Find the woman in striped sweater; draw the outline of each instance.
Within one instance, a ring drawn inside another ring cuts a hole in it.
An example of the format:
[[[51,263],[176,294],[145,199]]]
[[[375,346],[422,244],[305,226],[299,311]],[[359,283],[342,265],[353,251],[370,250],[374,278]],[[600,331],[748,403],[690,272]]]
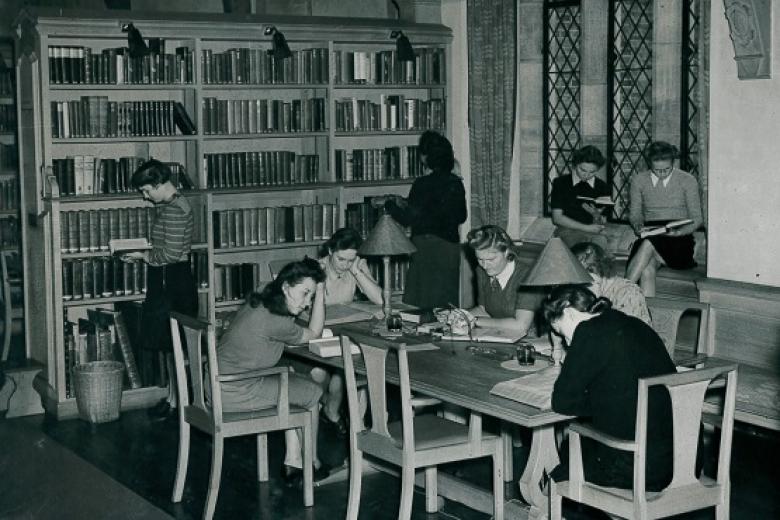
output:
[[[169,321],[169,312],[174,311],[196,316],[198,308],[196,283],[192,273],[189,259],[194,223],[192,209],[187,199],[181,196],[171,180],[171,172],[166,164],[153,159],[142,164],[132,176],[131,183],[134,188],[140,191],[144,198],[155,206],[150,238],[151,250],[128,253],[122,257],[126,261],[141,260],[148,264],[146,298],[143,305],[144,324],[147,332],[147,348],[166,352],[166,365],[169,381],[175,381],[171,354],[172,350]],[[167,417],[175,403],[174,385],[169,385],[169,396],[153,409],[154,416]]]

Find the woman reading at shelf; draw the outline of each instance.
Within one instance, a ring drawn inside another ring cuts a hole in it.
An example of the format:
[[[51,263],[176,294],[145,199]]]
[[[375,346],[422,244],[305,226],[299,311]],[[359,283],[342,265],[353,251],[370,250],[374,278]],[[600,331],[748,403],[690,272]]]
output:
[[[121,258],[126,261],[142,260],[148,264],[146,297],[143,306],[143,321],[147,338],[146,347],[164,351],[169,384],[169,396],[149,411],[154,417],[163,418],[171,413],[176,404],[172,355],[172,344],[169,321],[169,311],[175,311],[196,317],[198,311],[197,286],[191,270],[189,255],[191,250],[194,222],[192,209],[186,198],[181,196],[171,180],[171,171],[168,166],[157,160],[152,159],[142,164],[134,173],[130,184],[141,193],[144,199],[154,204],[153,219],[150,238],[151,250],[125,253]]]
[[[427,175],[417,178],[410,189],[408,199],[390,198],[386,204],[386,209],[401,225],[411,226],[412,240],[417,249],[411,256],[403,298],[403,302],[422,308],[444,307],[459,304],[460,259],[459,226],[466,220],[467,209],[462,179],[454,174],[455,159],[451,143],[443,136],[433,131],[425,131],[420,138],[418,152]]]
[[[674,161],[678,156],[677,148],[667,142],[655,141],[648,146],[644,155],[649,170],[633,176],[630,187],[630,223],[637,236],[641,235],[644,226],[663,226],[678,220],[689,219],[690,223],[671,229],[662,234],[637,240],[632,247],[625,277],[640,285],[647,297],[655,296],[657,270],[661,266],[667,266],[673,269],[689,269],[696,266],[693,256],[695,243],[693,234],[703,223],[698,181],[693,175],[674,167]]]
[[[300,344],[321,336],[324,324],[325,308],[325,274],[316,260],[307,258],[286,265],[259,293],[255,292],[248,297],[247,302],[238,312],[219,341],[217,358],[220,374],[231,374],[272,367],[279,363],[286,344]],[[278,395],[278,382],[271,377],[223,383],[221,387],[224,412],[249,412],[269,408],[275,405]],[[306,376],[290,373],[288,382],[289,404],[310,410],[313,416],[312,429],[315,442],[312,443],[315,482],[328,476],[329,470],[319,461],[316,441],[319,428],[319,404],[322,393],[321,387]],[[283,476],[288,483],[298,483],[302,476],[301,442],[295,431],[288,430],[285,435],[287,444]],[[295,318],[311,306],[310,318],[307,326],[296,325]]]
[[[567,354],[552,392],[552,409],[561,414],[577,416],[589,421],[593,427],[606,434],[626,440],[634,440],[639,379],[672,373],[676,370],[662,340],[650,326],[638,319],[612,309],[609,300],[597,297],[585,287],[569,285],[555,288],[543,303],[542,315],[554,332],[563,338],[567,346]],[[647,427],[648,443],[646,482],[647,490],[658,491],[670,483],[673,466],[671,401],[666,388],[650,389]],[[633,453],[607,447],[583,437],[582,451],[585,479],[597,485],[622,488],[633,488]],[[560,449],[565,460],[550,473],[554,481],[568,480],[568,449]]]
[[[574,173],[558,177],[553,180],[551,197],[552,221],[556,225],[555,236],[559,237],[570,247],[579,242],[593,242],[605,249],[607,248],[607,237],[603,233],[606,220],[606,213],[611,209],[610,205],[596,203],[595,199],[610,200],[610,188],[604,181],[596,176],[606,161],[599,149],[594,146],[584,146],[573,154]]]

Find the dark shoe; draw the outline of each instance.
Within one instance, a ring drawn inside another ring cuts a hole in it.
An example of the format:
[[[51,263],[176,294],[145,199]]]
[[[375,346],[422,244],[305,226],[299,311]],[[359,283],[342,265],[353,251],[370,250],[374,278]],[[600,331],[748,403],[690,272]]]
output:
[[[320,416],[320,428],[327,429],[334,432],[340,438],[346,438],[348,432],[348,428],[345,420],[342,414],[336,422],[332,421],[324,412]]]
[[[300,487],[303,482],[303,473],[302,469],[292,467],[284,465],[282,467],[282,477],[286,486],[289,487]],[[323,463],[319,468],[315,468],[313,472],[313,482],[317,483],[323,480],[329,476],[332,469]]]

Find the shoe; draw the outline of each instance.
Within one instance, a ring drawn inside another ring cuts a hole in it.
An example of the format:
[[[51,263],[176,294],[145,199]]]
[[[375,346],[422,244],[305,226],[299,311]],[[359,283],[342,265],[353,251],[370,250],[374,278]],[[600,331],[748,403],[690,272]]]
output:
[[[282,468],[282,479],[287,487],[298,487],[302,485],[303,481],[303,473],[302,469],[283,465]],[[325,479],[331,474],[331,468],[325,464],[321,464],[320,468],[315,468],[313,472],[313,482],[316,483]]]
[[[337,421],[332,421],[324,412],[320,416],[320,427],[334,431],[339,438],[346,438],[348,432],[348,428],[345,420],[342,414]]]

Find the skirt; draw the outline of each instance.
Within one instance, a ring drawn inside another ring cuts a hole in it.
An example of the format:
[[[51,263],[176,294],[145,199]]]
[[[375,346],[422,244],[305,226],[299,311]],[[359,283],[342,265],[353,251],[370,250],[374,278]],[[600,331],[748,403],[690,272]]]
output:
[[[418,250],[411,255],[404,292],[403,302],[421,308],[446,307],[450,305],[459,307],[460,255],[461,247],[459,243],[453,243],[431,234],[412,237],[412,241]]]
[[[695,240],[692,234],[691,235],[679,236],[658,235],[635,241],[631,250],[628,261],[629,263],[638,250],[639,246],[646,240],[651,242],[656,252],[660,255],[667,267],[679,270],[691,269],[698,266],[694,259],[694,252]],[[652,227],[664,225],[670,221],[653,221],[646,223],[647,226]]]
[[[161,266],[149,266],[147,272],[147,294],[143,306],[143,324],[147,340],[144,344],[145,348],[155,350],[172,351],[172,343],[170,331],[169,316],[171,310],[192,316],[197,316],[198,309],[197,288],[189,262],[180,262]]]

